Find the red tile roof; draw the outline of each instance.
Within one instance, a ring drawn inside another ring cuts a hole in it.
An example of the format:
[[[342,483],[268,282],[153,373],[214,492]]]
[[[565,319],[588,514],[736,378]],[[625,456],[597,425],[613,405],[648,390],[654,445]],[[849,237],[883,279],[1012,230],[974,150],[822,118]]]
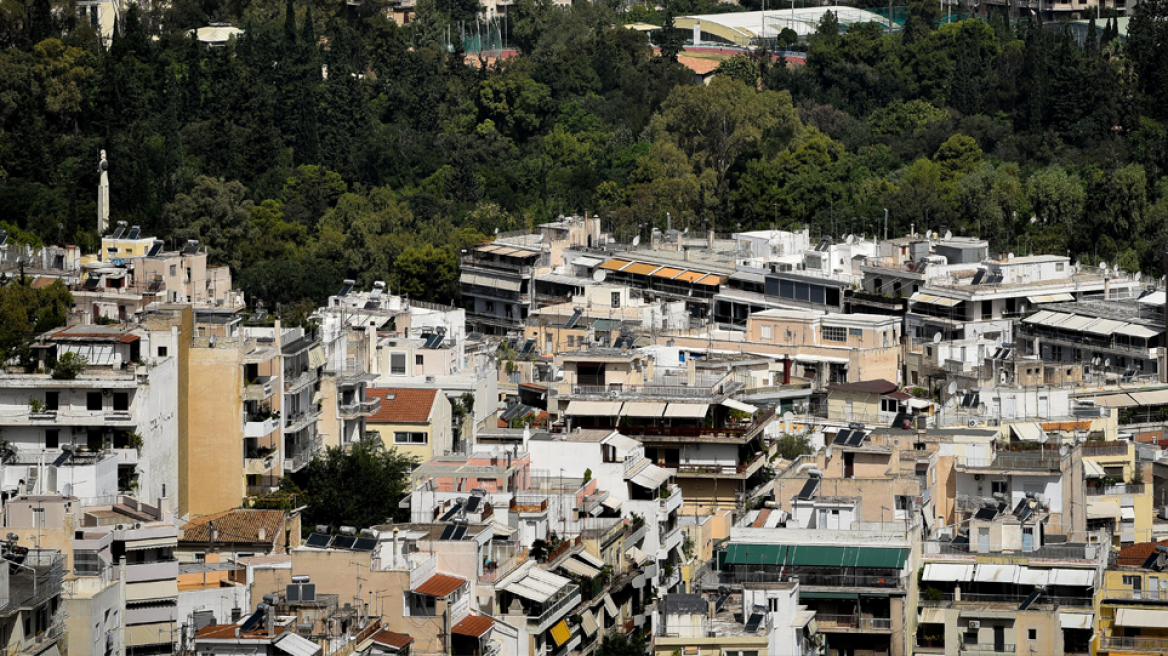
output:
[[[876,379],[876,380],[853,382],[855,383],[835,383],[828,386],[828,391],[860,392],[864,393],[887,394],[897,391],[898,387],[896,383],[883,379]]]
[[[227,544],[234,543],[242,544],[275,543],[281,536],[281,528],[284,522],[285,512],[280,510],[244,509],[234,509],[202,516],[191,520],[182,527],[179,542],[207,543],[211,542],[211,530],[210,523],[214,521],[217,534],[214,542]],[[260,538],[261,528],[265,536]]]
[[[467,636],[476,638],[480,637],[492,628],[494,623],[493,619],[488,617],[471,615],[464,618],[454,625],[451,630],[453,634]]]
[[[437,597],[445,597],[467,583],[464,579],[443,574],[435,574],[413,590],[416,593]]]
[[[386,630],[382,630],[370,638],[375,642],[399,649],[406,647],[415,640],[409,635]]]
[[[701,75],[705,75],[714,71],[720,64],[722,60],[682,56],[677,57],[678,63],[688,68],[695,73]]]
[[[1168,540],[1157,542],[1146,542],[1140,543],[1121,549],[1118,553],[1116,559],[1116,564],[1139,567],[1145,563],[1151,554],[1155,552],[1157,546],[1168,546]]]
[[[366,420],[371,423],[424,423],[428,421],[439,390],[429,389],[375,388],[367,388],[366,393],[367,398],[381,398],[380,410]]]

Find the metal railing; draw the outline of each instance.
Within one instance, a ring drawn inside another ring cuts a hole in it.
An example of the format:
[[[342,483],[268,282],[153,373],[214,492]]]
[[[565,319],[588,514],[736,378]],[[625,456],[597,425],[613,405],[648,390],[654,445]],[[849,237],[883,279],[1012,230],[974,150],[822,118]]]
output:
[[[722,583],[778,583],[791,581],[797,579],[802,586],[821,587],[841,587],[845,588],[858,587],[896,589],[906,588],[907,577],[897,574],[880,575],[876,574],[824,573],[763,571],[756,568],[744,569],[721,570],[718,577]]]
[[[1102,597],[1106,599],[1119,599],[1149,601],[1163,601],[1168,602],[1168,590],[1160,589],[1135,590],[1128,588],[1106,588],[1102,590]]]
[[[615,395],[620,398],[628,397],[695,398],[707,398],[716,392],[712,389],[716,382],[704,387],[700,385],[690,386],[623,386],[585,385],[573,385],[571,393],[575,395],[584,395],[609,397]]]
[[[827,628],[859,629],[872,630],[891,630],[891,618],[879,618],[850,615],[827,615],[816,612],[815,619],[820,629]]]
[[[1118,484],[1116,485],[1094,486],[1087,485],[1085,489],[1086,495],[1091,496],[1101,496],[1140,495],[1144,494],[1146,489],[1145,484]]]
[[[1015,645],[1011,644],[1001,644],[997,645],[991,644],[967,643],[960,644],[960,651],[970,653],[994,653],[1011,654],[1015,653]]]
[[[1019,605],[1028,598],[1028,594],[994,594],[970,593],[962,591],[958,600],[955,593],[945,592],[938,595],[934,593],[930,599],[922,595],[919,602],[922,607],[949,607],[955,604],[985,605],[992,604],[1003,604],[1013,606]],[[1051,596],[1042,595],[1033,603],[1033,607],[1064,607],[1087,608],[1093,606],[1093,597]]]
[[[581,594],[578,586],[572,585],[569,590],[541,612],[539,616],[528,617],[528,626],[535,626],[537,634],[547,629],[553,621],[575,606],[581,600]]]
[[[368,416],[374,414],[379,411],[381,398],[374,398],[374,399],[346,405],[342,405],[338,407],[339,414],[344,419],[351,419],[360,416]]]
[[[1100,649],[1123,650],[1154,652],[1164,652],[1168,651],[1168,638],[1117,637],[1107,636],[1101,636],[1099,645]]]
[[[954,545],[950,543],[933,540],[927,540],[922,542],[922,554],[926,557],[933,555],[975,555],[980,553],[998,555],[1008,555],[1020,558],[1042,558],[1072,560],[1095,560],[1100,552],[1101,546],[1090,544],[1066,544],[1044,545],[1032,549],[1028,551],[1022,549],[1010,551],[996,550],[979,551],[976,544],[964,544]]]
[[[1129,443],[1113,442],[1093,443],[1089,442],[1082,445],[1082,456],[1087,457],[1114,456],[1127,456],[1130,447]]]
[[[1040,452],[1029,453],[1025,452],[999,452],[989,459],[981,458],[957,457],[956,462],[957,466],[969,469],[1005,469],[1028,470],[1061,471],[1063,458],[1056,452],[1052,455],[1045,455]]]

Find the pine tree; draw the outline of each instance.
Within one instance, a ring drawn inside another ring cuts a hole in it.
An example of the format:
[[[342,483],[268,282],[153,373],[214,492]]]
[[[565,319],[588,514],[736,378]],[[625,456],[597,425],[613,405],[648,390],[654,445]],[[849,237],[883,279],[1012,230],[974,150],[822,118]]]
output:
[[[657,38],[662,58],[675,62],[679,54],[683,49],[683,38],[675,25],[675,16],[671,1],[667,0],[665,4],[665,13],[662,27],[658,32]]]

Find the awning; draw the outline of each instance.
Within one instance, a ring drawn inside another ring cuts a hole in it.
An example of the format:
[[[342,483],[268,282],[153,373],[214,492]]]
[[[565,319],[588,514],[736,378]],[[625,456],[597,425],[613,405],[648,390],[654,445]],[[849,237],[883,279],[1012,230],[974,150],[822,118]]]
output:
[[[704,418],[708,412],[709,404],[669,403],[664,415],[665,417],[674,418]]]
[[[936,301],[933,302],[933,304],[943,307],[954,307],[963,301],[960,299],[956,299],[944,297],[938,297]]]
[[[585,633],[589,636],[593,636],[598,632],[599,628],[598,624],[591,610],[585,610],[581,615],[581,625]]]
[[[667,406],[665,402],[625,402],[620,412],[620,416],[641,417],[654,418],[662,416]]]
[[[611,510],[615,511],[620,509],[622,501],[614,496],[610,495],[601,501],[601,505]]]
[[[1125,322],[1107,319],[1102,319],[1084,328],[1083,332],[1099,335],[1111,335],[1118,329],[1128,324]]]
[[[1093,400],[1096,405],[1103,407],[1130,407],[1138,404],[1129,394],[1111,394],[1109,395],[1095,397]]]
[[[1030,585],[1038,587],[1044,586],[1048,584],[1050,574],[1050,570],[1044,569],[1038,569],[1027,567],[1020,567],[1017,583],[1020,585]]]
[[[631,478],[632,482],[647,489],[657,489],[666,482],[672,474],[671,470],[660,468],[655,465],[649,464],[634,474]]]
[[[1168,389],[1161,390],[1134,392],[1128,394],[1134,401],[1140,405],[1145,406],[1164,405],[1168,404]]]
[[[1037,304],[1045,303],[1068,302],[1074,301],[1074,297],[1073,294],[1067,293],[1057,293],[1053,294],[1032,296],[1027,297],[1030,302]]]
[[[721,402],[723,406],[746,413],[753,414],[759,409],[755,406],[731,399],[727,398]]]
[[[639,565],[643,564],[648,560],[648,556],[640,549],[634,546],[626,550],[626,557],[633,561],[635,564]]]
[[[616,271],[631,263],[628,260],[612,259],[604,263],[600,268],[603,269]]]
[[[1044,325],[1046,321],[1050,320],[1052,316],[1059,314],[1047,310],[1043,310],[1023,319],[1022,323],[1027,324]],[[1062,317],[1066,315],[1058,315]]]
[[[932,402],[928,399],[914,398],[908,400],[908,404],[911,408],[918,409],[926,409],[932,406]]]
[[[503,536],[510,536],[517,532],[517,529],[498,522],[492,522],[490,525],[494,535]]]
[[[128,551],[136,551],[160,548],[177,548],[178,536],[167,538],[158,538],[130,541],[125,542],[124,550]]]
[[[1116,610],[1115,624],[1119,626],[1162,629],[1168,626],[1168,610],[1137,609],[1131,608],[1121,608]]]
[[[1030,442],[1041,442],[1044,435],[1041,425],[1036,422],[1028,422],[1026,423],[1010,424],[1010,428],[1019,440]]]
[[[1088,519],[1119,519],[1121,516],[1121,511],[1118,500],[1088,499],[1087,506],[1087,515]]]
[[[602,569],[605,565],[604,561],[586,551],[582,551],[574,554],[574,557],[578,558],[598,569]]]
[[[1104,468],[1093,460],[1083,459],[1082,461],[1084,470],[1083,475],[1086,478],[1105,478]]]
[[[562,620],[549,629],[550,634],[557,647],[563,647],[571,638],[571,631],[567,624],[566,620]]]
[[[494,278],[483,276],[479,276],[480,284],[504,290],[519,292],[522,284],[518,281],[501,278]]]
[[[1116,330],[1115,334],[1146,339],[1151,339],[1163,333],[1163,330],[1156,330],[1136,324],[1129,324]]]
[[[608,401],[581,401],[575,400],[570,402],[564,414],[579,416],[602,416],[611,417],[618,416],[622,405],[620,402]]]
[[[1121,519],[1125,521],[1134,521],[1136,518],[1134,508],[1128,507],[1121,507]]]
[[[602,444],[615,447],[624,451],[631,451],[641,446],[640,442],[632,438],[616,433],[615,433],[602,440]]]
[[[309,369],[317,369],[325,365],[327,359],[323,347],[318,344],[310,348],[308,353],[309,365]]]
[[[1095,572],[1093,569],[1072,569],[1060,568],[1051,570],[1050,585],[1067,586],[1075,586],[1088,587],[1094,584]]]
[[[1070,315],[1069,318],[1060,323],[1057,327],[1060,330],[1075,331],[1079,331],[1096,322],[1097,318],[1088,316],[1074,315]]]
[[[1155,305],[1162,306],[1166,304],[1166,299],[1168,297],[1164,291],[1156,291],[1143,296],[1136,301],[1137,303],[1147,305]]]
[[[1060,627],[1064,629],[1084,629],[1091,630],[1093,621],[1093,613],[1085,613],[1059,612]]]
[[[811,545],[739,544],[728,544],[725,563],[732,565],[782,565],[821,567],[851,567],[902,570],[909,550],[901,548],[873,547],[854,547]]]
[[[605,593],[602,599],[606,611],[611,619],[616,619],[619,615],[619,610],[612,599],[609,593]]]
[[[600,571],[578,560],[569,557],[560,562],[557,566],[570,573],[589,578],[595,578],[600,575]]]
[[[571,580],[540,569],[530,569],[526,576],[501,587],[506,591],[538,603],[544,603],[561,590],[572,584]]]
[[[967,582],[972,579],[974,572],[974,564],[949,564],[929,563],[925,565],[922,579],[926,581],[955,582]]]
[[[1015,565],[978,564],[976,570],[975,581],[985,583],[1016,583],[1019,573],[1019,567]]]
[[[944,609],[938,608],[930,608],[926,607],[921,609],[920,619],[918,623],[941,624],[945,624],[944,615]]]
[[[910,302],[917,303],[928,303],[930,304],[936,301],[940,297],[922,292],[916,292],[909,298]]]

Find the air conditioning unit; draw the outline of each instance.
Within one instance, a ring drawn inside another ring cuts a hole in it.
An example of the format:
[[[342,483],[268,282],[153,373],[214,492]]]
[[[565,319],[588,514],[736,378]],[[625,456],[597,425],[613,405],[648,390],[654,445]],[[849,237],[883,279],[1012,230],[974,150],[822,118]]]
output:
[[[980,629],[980,621],[976,620],[970,620],[968,623],[968,629],[972,630],[976,630]]]

